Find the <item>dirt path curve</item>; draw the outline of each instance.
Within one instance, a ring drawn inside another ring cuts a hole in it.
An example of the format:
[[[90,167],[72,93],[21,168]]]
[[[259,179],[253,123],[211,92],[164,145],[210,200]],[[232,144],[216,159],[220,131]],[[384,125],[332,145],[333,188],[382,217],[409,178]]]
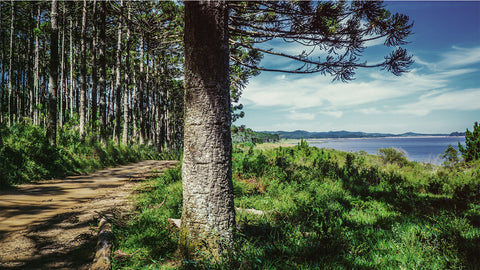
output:
[[[160,173],[166,169],[175,165],[178,161],[159,161],[149,160],[133,164],[102,170],[92,174],[67,177],[68,178],[44,181],[38,184],[23,185],[9,191],[0,191],[0,269],[88,269],[89,265],[93,259],[96,240],[96,227],[100,216],[128,211],[129,207],[128,198],[134,186],[154,172]]]

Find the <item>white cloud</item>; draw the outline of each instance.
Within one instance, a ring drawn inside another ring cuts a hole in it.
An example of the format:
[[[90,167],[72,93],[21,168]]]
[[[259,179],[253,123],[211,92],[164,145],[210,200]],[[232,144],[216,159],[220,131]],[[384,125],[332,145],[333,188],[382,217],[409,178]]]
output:
[[[343,113],[342,111],[321,111],[318,113],[324,114],[328,116],[329,116],[333,117],[338,118],[342,117]]]
[[[384,71],[374,70],[360,71],[359,79],[348,83],[332,82],[332,77],[319,74],[305,75],[271,73],[265,72],[252,80],[243,93],[242,101],[247,108],[252,107],[265,113],[274,109],[279,113],[280,119],[292,120],[279,123],[264,123],[275,129],[283,129],[290,130],[297,129],[326,130],[339,128],[374,131],[379,122],[391,123],[393,119],[404,119],[408,122],[396,121],[394,125],[396,129],[405,131],[419,123],[422,117],[429,118],[438,117],[436,113],[442,111],[457,113],[479,112],[480,108],[480,88],[472,77],[478,74],[480,65],[470,65],[480,63],[480,47],[467,49],[454,47],[449,51],[438,55],[437,61],[427,61],[421,55],[416,57],[416,63],[410,72],[398,77]],[[369,128],[369,122],[361,119],[375,118],[377,122]],[[321,126],[305,128],[316,124],[321,122]],[[424,124],[417,128],[420,132]]]
[[[369,108],[361,109],[360,109],[357,111],[363,114],[369,115],[378,114],[384,113],[376,108],[372,107]]]
[[[419,116],[424,116],[434,111],[443,110],[456,110],[461,111],[476,110],[480,110],[480,88],[476,88],[474,89],[467,89],[459,91],[429,93],[420,97],[418,101],[412,103],[399,106],[398,113],[411,114]]]
[[[313,120],[315,117],[315,115],[311,113],[301,113],[294,111],[296,110],[291,110],[287,116],[288,119],[293,120]]]
[[[412,94],[419,95],[429,90],[441,88],[445,87],[449,74],[427,75],[422,75],[413,71],[401,77],[392,76],[385,73],[372,73],[370,81],[364,82],[353,81],[348,83],[335,82],[331,83],[331,77],[321,75],[303,76],[283,76],[279,78],[274,77],[270,80],[264,78],[252,81],[244,93],[243,98],[248,101],[247,104],[255,104],[261,106],[284,106],[294,109],[302,109],[319,107],[327,111],[335,111],[354,106],[366,104],[383,100],[407,96]]]
[[[453,50],[447,52],[442,55],[442,60],[438,64],[439,67],[445,69],[455,67],[460,67],[480,63],[480,47],[468,48],[462,48],[454,46],[452,48]]]

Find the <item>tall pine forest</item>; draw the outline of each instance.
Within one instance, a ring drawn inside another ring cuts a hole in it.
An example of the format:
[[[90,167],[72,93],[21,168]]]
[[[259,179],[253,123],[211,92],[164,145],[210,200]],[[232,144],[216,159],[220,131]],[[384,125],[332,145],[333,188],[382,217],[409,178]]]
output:
[[[154,145],[159,151],[181,148],[183,132],[183,88],[182,7],[173,2],[163,1],[123,1],[0,1],[0,102],[0,125],[5,130],[17,125],[35,125],[46,131],[47,138],[52,146],[57,143],[56,139],[64,132],[78,132],[81,141],[87,137],[103,142],[112,141],[118,145]]]

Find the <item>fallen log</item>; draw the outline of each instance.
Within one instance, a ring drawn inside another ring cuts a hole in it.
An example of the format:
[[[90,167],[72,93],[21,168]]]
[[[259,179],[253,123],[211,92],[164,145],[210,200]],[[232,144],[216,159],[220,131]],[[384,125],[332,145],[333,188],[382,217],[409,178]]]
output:
[[[113,236],[111,225],[106,218],[102,217],[99,223],[99,227],[97,241],[95,257],[92,265],[90,269],[93,270],[111,270],[111,258],[110,260],[112,244]]]

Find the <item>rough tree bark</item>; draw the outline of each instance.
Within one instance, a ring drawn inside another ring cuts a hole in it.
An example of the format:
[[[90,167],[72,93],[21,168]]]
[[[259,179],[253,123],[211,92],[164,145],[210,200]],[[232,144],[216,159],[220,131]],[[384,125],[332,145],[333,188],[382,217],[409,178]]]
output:
[[[51,45],[50,71],[49,80],[49,88],[48,111],[48,116],[46,132],[46,136],[51,146],[56,146],[56,135],[57,113],[57,99],[58,77],[58,67],[59,63],[58,54],[58,33],[57,16],[58,18],[57,7],[58,5],[57,0],[53,0],[51,3],[51,41],[50,39]]]
[[[198,249],[210,252],[215,258],[220,254],[223,244],[232,245],[235,225],[235,212],[233,200],[233,192],[231,162],[231,142],[230,125],[231,121],[230,108],[229,80],[228,11],[225,1],[185,1],[185,31],[184,35],[185,53],[185,94],[184,155],[182,171],[183,185],[183,205],[179,247],[182,254],[187,257],[193,257]]]

